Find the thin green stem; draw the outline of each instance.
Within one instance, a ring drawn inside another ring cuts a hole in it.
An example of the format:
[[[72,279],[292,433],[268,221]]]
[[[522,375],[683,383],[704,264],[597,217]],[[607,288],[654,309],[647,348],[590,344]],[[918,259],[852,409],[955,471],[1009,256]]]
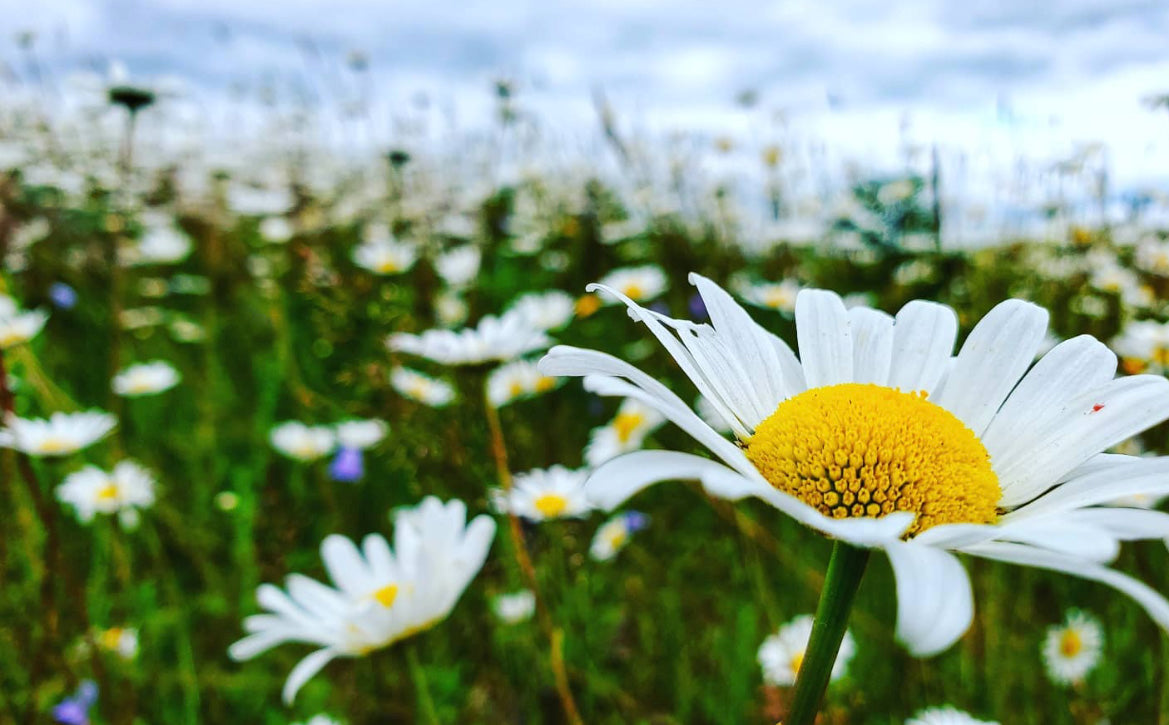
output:
[[[829,681],[843,637],[846,631],[852,605],[871,553],[869,549],[858,548],[837,540],[834,546],[804,659],[799,669],[791,711],[784,725],[810,725],[814,722]]]
[[[417,646],[413,642],[406,647],[407,653],[408,666],[415,686],[418,710],[429,725],[441,725],[429,690],[428,682],[425,673],[418,660],[417,653]]]

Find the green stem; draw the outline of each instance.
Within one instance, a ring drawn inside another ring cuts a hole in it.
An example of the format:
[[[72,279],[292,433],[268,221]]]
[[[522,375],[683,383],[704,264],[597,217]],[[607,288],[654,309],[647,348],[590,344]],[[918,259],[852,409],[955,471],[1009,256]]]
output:
[[[851,608],[871,552],[867,549],[858,548],[837,540],[834,546],[804,659],[799,669],[791,711],[784,725],[810,725],[814,722],[829,681],[832,669],[845,633]]]
[[[431,725],[439,725],[440,721],[435,710],[435,706],[430,694],[427,680],[423,669],[419,663],[417,655],[417,646],[412,643],[406,647],[409,670],[415,686],[418,709],[425,716],[425,721]]]

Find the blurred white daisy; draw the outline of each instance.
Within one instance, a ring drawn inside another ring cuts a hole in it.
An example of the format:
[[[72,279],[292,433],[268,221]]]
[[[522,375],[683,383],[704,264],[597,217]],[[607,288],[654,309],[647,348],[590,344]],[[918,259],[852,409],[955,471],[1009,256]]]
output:
[[[389,430],[387,424],[379,419],[367,419],[363,420],[352,420],[338,423],[335,428],[337,444],[347,449],[362,450],[367,449],[375,445],[385,438]]]
[[[999,723],[990,721],[983,721],[953,707],[948,706],[930,708],[922,710],[909,719],[905,721],[905,725],[999,725]]]
[[[287,218],[280,216],[268,216],[259,224],[259,232],[264,241],[273,244],[281,244],[287,242],[293,235],[295,230],[292,224]]]
[[[1067,613],[1065,623],[1048,628],[1041,650],[1048,677],[1055,683],[1066,685],[1079,683],[1099,662],[1103,646],[1103,633],[1099,622],[1092,616],[1082,611],[1072,610]]]
[[[447,289],[440,292],[434,299],[434,305],[436,317],[440,325],[451,327],[461,325],[467,318],[470,308],[459,292]]]
[[[302,723],[293,723],[293,725],[343,725],[343,721],[335,719],[330,716],[323,714],[319,714]]]
[[[798,616],[779,628],[778,632],[767,637],[758,650],[757,658],[762,670],[764,682],[775,686],[791,686],[795,684],[799,670],[803,662],[815,618],[811,614]],[[849,662],[855,653],[855,642],[851,634],[846,631],[830,675],[830,681],[837,681],[845,672]]]
[[[779,282],[769,283],[744,284],[739,288],[739,292],[745,301],[758,306],[776,310],[789,316],[794,312],[796,298],[801,288],[797,280],[791,279],[786,279]]]
[[[585,494],[584,483],[588,475],[587,469],[574,470],[558,465],[545,469],[537,469],[515,475],[511,489],[507,492],[497,488],[492,494],[492,500],[496,511],[514,514],[535,522],[565,518],[579,518],[588,514],[592,508]]]
[[[546,376],[539,371],[536,362],[527,360],[516,360],[494,369],[489,375],[487,381],[487,397],[492,406],[499,408],[519,399],[534,396],[553,390],[563,382],[561,378]]]
[[[112,381],[112,388],[117,395],[128,397],[138,397],[157,394],[173,388],[180,382],[181,377],[177,370],[167,362],[157,360],[146,363],[131,365],[117,374]]]
[[[635,398],[628,398],[622,402],[614,419],[607,424],[593,429],[590,434],[590,439],[585,451],[585,460],[590,467],[596,467],[618,456],[641,448],[647,436],[662,425],[666,419],[657,409],[642,402]],[[609,379],[600,377],[585,379],[585,389],[604,395]]]
[[[1163,371],[1169,368],[1169,323],[1162,323],[1151,320],[1141,320],[1127,323],[1122,329],[1120,334],[1112,340],[1111,347],[1120,356],[1122,369],[1129,374],[1134,374],[1147,371]]]
[[[384,239],[365,240],[352,251],[352,258],[355,264],[376,274],[383,275],[397,274],[408,271],[412,267],[418,256],[416,247],[411,244],[397,241],[391,238]]]
[[[5,421],[5,426],[0,429],[0,447],[13,448],[34,457],[47,457],[68,455],[85,448],[102,439],[116,426],[116,419],[113,415],[99,411],[88,411],[77,413],[55,412],[47,419],[24,419],[10,415]]]
[[[169,264],[181,262],[190,254],[192,246],[190,239],[181,231],[177,229],[168,221],[155,221],[148,223],[138,244],[129,249],[128,263],[134,265]]]
[[[509,594],[501,594],[495,597],[492,605],[494,612],[499,619],[506,624],[516,624],[530,619],[535,611],[536,603],[535,596],[532,591],[525,589]]]
[[[1169,241],[1160,240],[1154,237],[1149,237],[1142,240],[1136,248],[1134,256],[1134,263],[1141,270],[1163,277],[1169,277]]]
[[[654,265],[644,265],[644,266],[621,268],[611,272],[603,278],[601,284],[617,291],[636,302],[648,302],[658,297],[666,290],[667,284],[666,276],[661,268]],[[611,304],[615,301],[611,298],[604,298],[600,301],[606,304]]]
[[[590,557],[597,561],[609,561],[622,549],[627,545],[633,533],[644,528],[648,522],[648,517],[643,513],[636,511],[624,511],[613,516],[598,528],[590,545]]]
[[[38,310],[22,311],[13,299],[4,295],[0,294],[0,350],[8,349],[16,345],[26,343],[40,333],[47,321],[49,316],[46,312]]]
[[[449,404],[455,397],[454,389],[450,384],[404,367],[396,366],[390,372],[390,384],[397,392],[407,398],[432,407],[443,407]]]
[[[564,327],[574,318],[576,300],[564,291],[552,290],[541,293],[529,293],[516,300],[511,309],[526,318],[533,328],[543,331],[555,331]]]
[[[474,279],[479,272],[481,260],[481,255],[479,249],[473,246],[465,245],[438,256],[435,260],[435,268],[440,277],[450,286],[456,288],[464,287]]]
[[[324,426],[308,426],[295,420],[276,425],[270,432],[270,443],[277,451],[290,458],[303,462],[310,462],[323,457],[332,451],[336,444],[336,436],[331,428]]]
[[[360,657],[430,628],[446,618],[482,566],[495,532],[495,522],[485,514],[466,524],[466,508],[460,500],[444,503],[430,496],[414,508],[398,510],[395,520],[393,550],[381,534],[366,535],[360,550],[350,539],[335,534],[324,539],[320,552],[333,587],[298,574],[288,575],[286,592],[268,583],[258,587],[257,600],[267,613],[250,616],[243,621],[247,636],[231,645],[229,653],[234,660],[248,660],[285,642],[300,642],[320,646],[293,668],[282,691],[285,702],[290,704],[300,687],[336,657]]]
[[[507,361],[532,351],[546,348],[552,342],[543,331],[533,328],[527,318],[512,311],[499,317],[486,315],[476,327],[456,331],[433,329],[420,334],[396,333],[387,338],[387,346],[392,351],[413,354],[447,365],[475,365],[493,361]]]
[[[106,472],[94,466],[88,466],[68,475],[54,493],[58,500],[74,509],[79,521],[87,523],[98,514],[118,515],[121,525],[128,529],[134,528],[139,522],[139,510],[151,507],[155,500],[155,480],[153,474],[132,460],[124,460],[115,465],[112,471]]]
[[[138,630],[134,628],[118,627],[111,627],[95,633],[94,640],[98,647],[105,651],[113,653],[124,660],[132,660],[138,655],[139,643]]]
[[[717,460],[674,451],[637,451],[615,459],[593,472],[588,485],[590,501],[611,510],[651,483],[663,480],[700,480],[711,494],[727,498],[758,497],[804,524],[852,546],[883,549],[893,566],[898,596],[897,636],[917,656],[930,656],[946,649],[968,629],[974,613],[969,576],[953,552],[1057,571],[1101,582],[1129,595],[1162,627],[1169,628],[1169,601],[1143,583],[1108,567],[1123,541],[1169,536],[1169,514],[1100,505],[1123,495],[1169,493],[1169,457],[1138,458],[1101,452],[1169,417],[1169,379],[1147,375],[1115,378],[1116,355],[1087,334],[1065,341],[1034,362],[1047,327],[1048,312],[1026,301],[1008,300],[995,307],[970,332],[956,357],[951,356],[958,329],[956,313],[945,305],[911,301],[895,317],[865,307],[846,310],[838,295],[822,290],[801,290],[795,309],[799,359],[783,341],[759,327],[727,293],[704,277],[692,275],[713,323],[700,325],[654,313],[624,298],[633,315],[654,334],[734,431],[736,442],[719,435],[663,384],[611,354],[560,346],[540,362],[546,374],[611,377],[605,394],[636,398],[655,408],[715,454]]]

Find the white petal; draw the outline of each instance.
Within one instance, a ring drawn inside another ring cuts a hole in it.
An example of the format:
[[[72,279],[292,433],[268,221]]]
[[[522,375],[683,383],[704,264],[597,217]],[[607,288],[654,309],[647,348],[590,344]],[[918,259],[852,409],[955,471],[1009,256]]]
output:
[[[1169,457],[1144,458],[1111,455],[1098,456],[1076,469],[1075,474],[1043,496],[1002,517],[1003,523],[1079,509],[1134,495],[1169,495]]]
[[[1161,539],[1169,537],[1169,513],[1153,510],[1116,507],[1098,507],[1067,512],[1063,516],[1072,521],[1093,526],[1105,531],[1120,540]]]
[[[1025,544],[1100,563],[1111,562],[1119,553],[1119,541],[1107,531],[1099,527],[1064,516],[1050,516],[1022,520],[1002,526],[994,541],[1008,541]]]
[[[334,534],[326,537],[321,543],[321,557],[332,581],[342,590],[353,597],[363,595],[370,582],[370,571],[354,542],[344,536]]]
[[[996,306],[972,330],[962,347],[935,402],[949,410],[979,436],[983,432],[1005,399],[1031,364],[1046,331],[1048,312],[1031,303],[1020,300],[1007,300]]]
[[[849,382],[853,381],[853,346],[848,313],[841,299],[834,293],[824,290],[805,289],[798,292],[795,311],[798,350],[808,388],[813,388]]]
[[[967,631],[973,618],[973,597],[969,578],[962,564],[951,554],[943,550],[911,542],[896,542],[885,545],[896,579],[898,607],[896,636],[914,656],[929,657],[944,651]]]
[[[903,306],[895,317],[891,368],[887,382],[888,386],[907,392],[926,391],[932,393],[942,378],[949,363],[957,333],[958,324],[955,312],[949,306],[915,299]]]
[[[736,474],[718,462],[681,452],[647,450],[629,453],[618,457],[604,464],[590,475],[585,485],[588,497],[600,508],[612,510],[651,484],[672,480],[702,480],[710,475],[719,478],[711,493],[724,498],[734,499],[749,495],[765,484]]]
[[[339,654],[329,647],[316,651],[303,658],[291,671],[283,689],[282,696],[286,705],[291,705],[299,689],[328,663]]]
[[[1018,544],[992,542],[965,549],[966,553],[984,558],[1057,571],[1106,584],[1126,594],[1140,604],[1162,629],[1169,630],[1169,602],[1160,594],[1140,581],[1105,566],[1073,557]]]
[[[881,311],[863,307],[857,307],[848,311],[853,339],[853,380],[858,383],[869,383],[884,385],[889,375],[894,336],[894,326],[892,317]]]

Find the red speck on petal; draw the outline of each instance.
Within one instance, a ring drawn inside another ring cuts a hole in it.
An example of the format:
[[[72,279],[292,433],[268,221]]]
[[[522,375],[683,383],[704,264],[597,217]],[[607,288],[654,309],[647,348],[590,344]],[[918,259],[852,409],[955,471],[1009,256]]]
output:
[[[1091,412],[1094,413],[1100,411],[1104,406],[1104,404],[1098,404],[1100,403],[1093,405]]]

